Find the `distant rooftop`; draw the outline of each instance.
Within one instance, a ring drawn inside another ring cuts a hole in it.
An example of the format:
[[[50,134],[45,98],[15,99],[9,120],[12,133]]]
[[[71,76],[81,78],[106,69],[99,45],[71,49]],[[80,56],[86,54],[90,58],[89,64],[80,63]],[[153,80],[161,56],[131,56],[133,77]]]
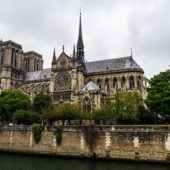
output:
[[[24,55],[35,55],[39,57],[40,58],[42,58],[42,55],[34,51],[28,51],[30,52],[25,52]]]
[[[124,57],[112,59],[102,60],[97,61],[89,62],[86,63],[86,67],[87,73],[95,73],[104,72],[113,71],[118,72],[116,71],[131,70],[135,70],[143,72],[143,70],[134,60],[131,56],[127,56],[129,57]]]
[[[88,91],[99,91],[100,90],[99,86],[94,83],[93,81],[89,81],[84,87],[81,91],[83,92],[87,90]]]
[[[15,46],[19,48],[20,49],[22,49],[22,46],[21,45],[14,42],[10,40],[6,41],[0,41],[0,46],[7,45]]]
[[[51,74],[51,68],[47,68],[49,69],[44,69],[39,71],[27,72],[26,75],[25,81],[31,81],[42,80],[49,79]]]
[[[131,56],[127,57],[125,57],[112,59],[102,60],[97,61],[89,62],[86,63],[86,68],[87,74],[99,73],[99,74],[104,72],[105,73],[110,71],[112,72],[116,72],[129,71],[139,71],[143,73],[143,69],[137,64]],[[44,69],[39,71],[27,72],[26,75],[25,81],[31,81],[42,80],[49,79],[50,77],[51,72],[51,68],[47,68],[49,69]],[[90,85],[92,85],[91,82]]]

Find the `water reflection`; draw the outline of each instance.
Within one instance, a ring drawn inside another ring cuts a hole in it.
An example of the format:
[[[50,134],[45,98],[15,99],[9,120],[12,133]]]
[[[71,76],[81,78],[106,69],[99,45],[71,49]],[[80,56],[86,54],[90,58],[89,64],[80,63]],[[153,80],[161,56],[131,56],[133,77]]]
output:
[[[72,159],[61,158],[51,157],[40,157],[36,156],[16,155],[4,154],[0,154],[0,170],[168,170],[170,169],[170,165],[147,164],[141,163],[135,163],[108,161],[98,161],[92,160]]]

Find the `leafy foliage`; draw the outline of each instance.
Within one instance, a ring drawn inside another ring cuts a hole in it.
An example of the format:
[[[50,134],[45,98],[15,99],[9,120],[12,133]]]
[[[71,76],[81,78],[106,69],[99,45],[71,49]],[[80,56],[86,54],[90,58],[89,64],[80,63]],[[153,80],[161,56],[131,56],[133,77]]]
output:
[[[28,96],[21,91],[19,90],[4,90],[6,91],[2,91],[0,95],[0,114],[3,120],[12,120],[14,112],[17,110],[22,109],[28,109],[30,108],[30,104],[31,102],[29,96]]]
[[[92,119],[94,119],[97,124],[101,122],[102,120],[104,124],[105,123],[107,122],[107,121],[115,118],[115,112],[113,112],[113,110],[111,106],[103,106],[102,108],[97,110],[93,110],[92,115]]]
[[[35,143],[39,143],[41,139],[41,135],[43,128],[44,127],[40,124],[33,124],[32,127],[33,136]]]
[[[170,70],[167,70],[167,71],[159,73],[159,74],[154,76],[149,82],[150,86],[147,90],[148,91],[148,95],[146,101],[145,101],[147,105],[151,112],[154,112],[158,114],[165,115],[170,115]]]
[[[55,132],[54,133],[56,137],[56,142],[59,146],[61,144],[62,140],[62,130],[63,130],[62,126],[58,125],[56,128]]]
[[[134,123],[138,121],[139,119],[140,112],[139,108],[143,105],[141,98],[137,92],[132,92],[122,93],[118,92],[120,93],[116,93],[115,96],[114,110],[116,115],[116,117],[119,122],[126,123]]]
[[[47,109],[52,103],[52,101],[51,96],[50,96],[46,94],[41,93],[37,94],[34,98],[33,103],[33,107],[36,112],[41,113],[42,113],[42,112],[43,109]]]
[[[71,120],[76,120],[74,119],[81,120],[85,117],[85,116],[78,107],[75,106],[70,104],[62,104],[64,105],[56,106],[52,106],[45,110],[43,110],[43,118],[49,121],[50,122],[57,120],[62,120],[64,124],[65,120],[68,120],[69,123]]]
[[[31,111],[21,110],[17,110],[14,114],[14,118],[13,116],[14,121],[18,124],[21,124],[30,125],[34,123],[39,123],[40,119],[39,115],[36,113]]]

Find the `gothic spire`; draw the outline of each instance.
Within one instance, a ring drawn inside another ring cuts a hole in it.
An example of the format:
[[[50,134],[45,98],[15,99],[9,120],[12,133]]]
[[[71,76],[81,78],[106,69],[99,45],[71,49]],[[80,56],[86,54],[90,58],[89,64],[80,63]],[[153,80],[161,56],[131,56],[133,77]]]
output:
[[[52,64],[55,64],[56,62],[56,58],[55,49],[54,47],[53,57]]]
[[[84,54],[84,47],[82,34],[82,30],[81,15],[81,11],[80,13],[79,28],[78,38],[77,45],[77,60],[79,64],[84,68],[82,69],[85,69]]]
[[[82,29],[81,16],[81,11],[80,13],[79,26],[79,32],[78,37],[77,46],[80,45],[84,48],[83,40],[82,35]]]

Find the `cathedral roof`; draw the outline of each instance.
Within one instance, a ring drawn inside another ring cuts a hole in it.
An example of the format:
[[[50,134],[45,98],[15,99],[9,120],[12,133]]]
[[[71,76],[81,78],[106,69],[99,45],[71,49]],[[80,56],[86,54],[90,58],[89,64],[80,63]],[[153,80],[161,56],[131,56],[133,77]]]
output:
[[[83,91],[83,92],[87,90],[88,91],[99,91],[100,90],[99,86],[94,83],[93,81],[89,81],[84,87],[81,91]]]
[[[31,81],[42,80],[49,79],[51,74],[51,68],[47,68],[49,69],[45,69],[38,71],[27,72],[26,75],[25,81]]]
[[[90,73],[95,73],[110,72],[108,71],[113,72],[132,71],[138,71],[143,72],[143,70],[134,60],[131,56],[127,57],[124,57],[112,59],[102,60],[97,61],[89,62],[86,63],[86,68],[87,74]]]
[[[86,70],[87,74],[96,74],[94,73],[100,74],[110,72],[115,72],[132,71],[138,71],[143,73],[143,69],[137,64],[131,56],[127,57],[119,58],[112,59],[102,60],[97,61],[89,62],[86,63]],[[27,72],[26,75],[25,81],[33,81],[49,79],[51,74],[51,68],[47,68],[49,69],[45,69],[38,71]],[[96,83],[91,82],[89,82],[86,86],[91,89],[99,87],[95,84]],[[84,86],[83,90],[85,88]]]

